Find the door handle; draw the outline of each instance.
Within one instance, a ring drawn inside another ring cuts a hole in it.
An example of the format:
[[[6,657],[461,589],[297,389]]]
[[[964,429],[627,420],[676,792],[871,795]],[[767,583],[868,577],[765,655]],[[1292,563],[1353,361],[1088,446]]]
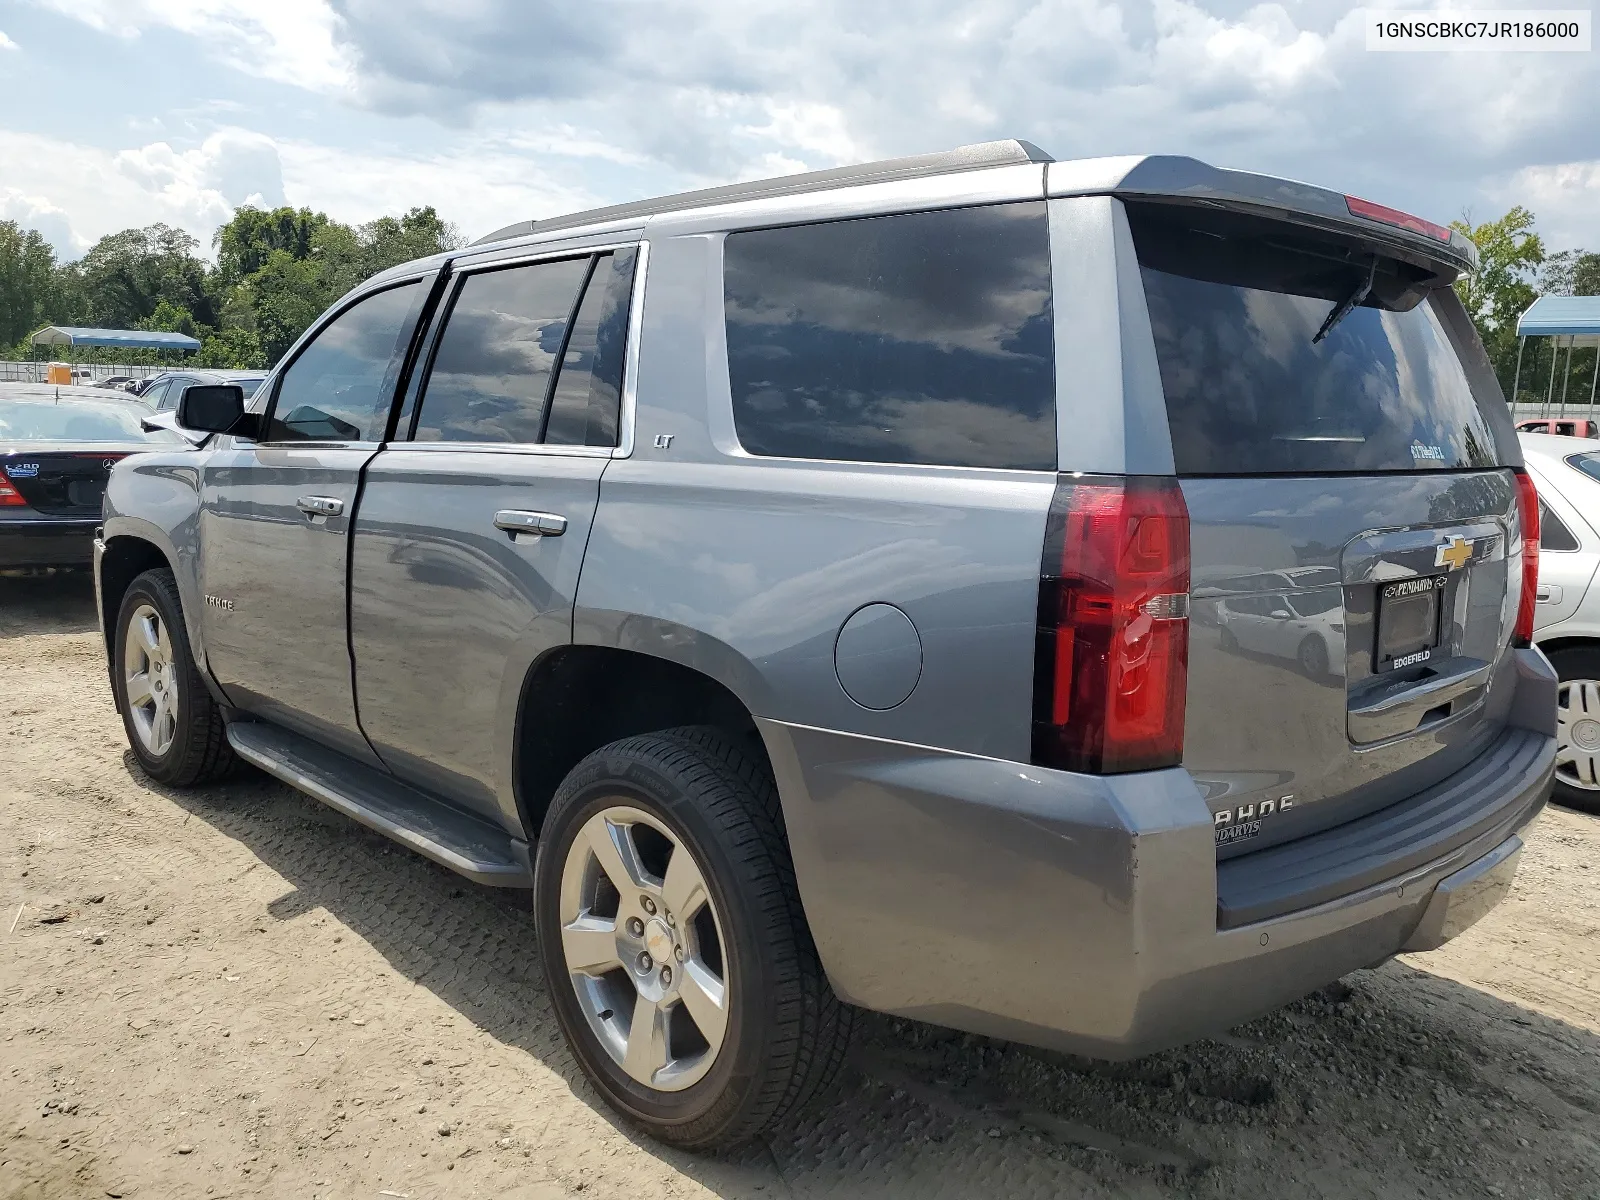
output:
[[[520,510],[502,510],[495,513],[494,524],[496,528],[514,535],[561,536],[567,529],[567,518],[558,514]]]
[[[338,498],[318,496],[302,496],[297,499],[297,507],[305,514],[309,516],[332,516],[342,514],[344,507],[344,502]]]
[[[1536,596],[1537,602],[1560,603],[1563,598],[1563,589],[1558,585],[1538,585]]]

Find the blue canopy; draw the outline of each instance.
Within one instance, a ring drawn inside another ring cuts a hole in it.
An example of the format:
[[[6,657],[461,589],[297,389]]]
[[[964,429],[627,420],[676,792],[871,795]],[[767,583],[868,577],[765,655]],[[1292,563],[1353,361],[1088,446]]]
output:
[[[1567,296],[1545,295],[1536,300],[1519,318],[1517,332],[1519,336],[1600,336],[1600,296]],[[1577,344],[1593,344],[1585,340]]]
[[[187,335],[173,332],[49,326],[33,334],[30,340],[34,345],[85,347],[142,348],[164,350],[198,351],[201,347],[200,341]]]

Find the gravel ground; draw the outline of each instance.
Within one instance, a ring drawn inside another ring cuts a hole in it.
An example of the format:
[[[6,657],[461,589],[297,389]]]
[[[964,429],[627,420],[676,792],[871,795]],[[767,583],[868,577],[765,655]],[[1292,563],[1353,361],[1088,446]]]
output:
[[[833,1098],[746,1153],[712,1160],[665,1151],[614,1120],[578,1075],[550,1013],[524,893],[480,890],[258,774],[208,791],[166,792],[138,774],[111,706],[89,593],[83,580],[0,582],[0,1028],[0,1197],[485,1197],[532,1200],[569,1196],[1140,1197],[1600,1197],[1600,819],[1551,808],[1532,829],[1514,897],[1445,951],[1390,962],[1215,1040],[1123,1065],[1098,1064],[888,1019],[870,1019],[857,1060]]]

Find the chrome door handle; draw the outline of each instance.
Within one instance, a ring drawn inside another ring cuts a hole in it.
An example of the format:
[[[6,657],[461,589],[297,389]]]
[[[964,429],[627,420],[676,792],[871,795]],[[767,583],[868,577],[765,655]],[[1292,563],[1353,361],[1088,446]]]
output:
[[[344,502],[338,498],[317,496],[302,496],[297,499],[297,507],[305,514],[309,516],[332,516],[342,514],[344,507]]]
[[[1563,598],[1563,589],[1558,585],[1538,585],[1536,595],[1537,602],[1560,603]]]
[[[502,510],[495,513],[494,522],[496,528],[514,535],[560,536],[566,531],[568,522],[564,516],[544,512],[517,510]]]

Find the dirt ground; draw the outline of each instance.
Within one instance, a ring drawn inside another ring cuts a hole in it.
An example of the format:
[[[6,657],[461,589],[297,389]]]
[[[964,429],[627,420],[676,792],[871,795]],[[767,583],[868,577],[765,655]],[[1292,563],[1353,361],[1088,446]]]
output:
[[[956,1197],[1600,1197],[1600,819],[1551,808],[1532,829],[1514,897],[1446,950],[1389,963],[1213,1041],[1123,1065],[1094,1064],[897,1021],[871,1018],[858,1060],[832,1099],[749,1151],[722,1160],[679,1155],[637,1136],[600,1105],[563,1047],[534,954],[526,894],[478,889],[261,775],[190,794],[153,787],[134,767],[110,701],[89,591],[84,581],[0,581],[0,1008],[0,1197],[497,1197]]]

